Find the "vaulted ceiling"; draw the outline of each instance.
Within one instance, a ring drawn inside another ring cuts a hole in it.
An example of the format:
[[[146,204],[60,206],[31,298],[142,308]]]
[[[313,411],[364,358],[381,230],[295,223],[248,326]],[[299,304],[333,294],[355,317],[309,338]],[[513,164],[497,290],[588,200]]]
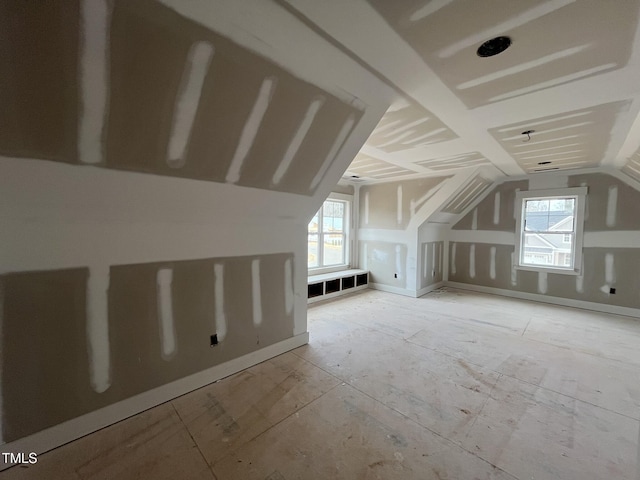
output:
[[[442,174],[488,165],[496,176],[518,176],[541,171],[599,167],[619,168],[631,175],[640,176],[636,152],[640,145],[640,46],[638,23],[640,1],[564,0],[494,0],[482,3],[476,0],[351,0],[347,2],[318,2],[311,0],[278,0],[280,4],[394,88],[398,96],[346,172],[343,179],[376,182]],[[480,57],[476,51],[484,42],[498,36],[508,36],[512,43],[506,51],[491,57]],[[530,136],[521,133],[532,129]]]

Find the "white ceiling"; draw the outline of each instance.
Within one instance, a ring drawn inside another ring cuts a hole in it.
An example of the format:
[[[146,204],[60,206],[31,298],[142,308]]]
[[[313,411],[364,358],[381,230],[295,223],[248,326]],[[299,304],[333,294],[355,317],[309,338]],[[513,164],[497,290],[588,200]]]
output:
[[[397,91],[397,97],[345,174],[348,180],[353,174],[366,181],[376,182],[450,173],[484,165],[495,166],[495,175],[518,176],[547,168],[568,169],[591,167],[614,167],[635,173],[640,143],[640,45],[638,34],[639,0],[492,0],[486,3],[475,0],[359,0],[318,2],[314,0],[275,0],[314,29]],[[479,58],[475,51],[485,41],[501,34],[512,38],[511,48],[491,58]],[[530,140],[520,132],[534,130]]]

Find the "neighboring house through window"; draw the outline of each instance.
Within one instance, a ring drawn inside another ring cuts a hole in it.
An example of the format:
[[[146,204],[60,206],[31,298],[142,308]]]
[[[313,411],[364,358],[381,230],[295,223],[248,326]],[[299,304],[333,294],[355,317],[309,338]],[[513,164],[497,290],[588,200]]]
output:
[[[581,270],[583,225],[586,187],[555,190],[518,192],[516,199],[517,217],[516,268],[543,271],[551,271],[557,273],[579,274]]]

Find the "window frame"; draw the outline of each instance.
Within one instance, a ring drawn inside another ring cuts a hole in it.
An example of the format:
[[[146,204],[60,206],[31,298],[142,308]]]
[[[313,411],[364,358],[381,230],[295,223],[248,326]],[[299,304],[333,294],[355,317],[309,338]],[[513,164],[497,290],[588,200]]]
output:
[[[584,217],[586,198],[588,191],[587,187],[573,187],[569,188],[542,190],[520,191],[516,193],[515,211],[516,215],[515,246],[515,270],[521,270],[571,275],[581,275],[582,271],[584,224]],[[576,202],[574,212],[574,223],[573,244],[570,252],[573,256],[573,267],[551,266],[538,266],[527,264],[521,264],[525,234],[523,230],[523,221],[525,214],[525,200],[545,200],[558,198],[574,198]]]
[[[308,274],[309,276],[336,272],[350,268],[351,252],[351,224],[353,199],[352,195],[336,193],[331,193],[322,203],[321,207],[314,214],[309,221],[318,213],[323,209],[326,201],[339,201],[345,204],[344,210],[343,229],[344,240],[343,244],[344,252],[344,263],[337,265],[312,267],[308,267]],[[322,220],[320,216],[318,228],[318,244],[319,264],[323,254],[322,248],[323,244]],[[307,238],[309,235],[309,230],[307,230]]]

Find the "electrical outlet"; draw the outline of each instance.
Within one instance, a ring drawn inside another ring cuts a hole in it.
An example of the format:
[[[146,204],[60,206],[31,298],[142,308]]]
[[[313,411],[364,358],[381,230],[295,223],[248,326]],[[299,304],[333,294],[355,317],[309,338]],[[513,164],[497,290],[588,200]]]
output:
[[[609,291],[610,294],[616,294],[616,288],[610,288]]]
[[[218,341],[217,334],[214,334],[210,336],[210,346],[213,347],[218,344]]]
[[[394,273],[394,278],[396,278],[397,280],[398,277],[397,273]]]

